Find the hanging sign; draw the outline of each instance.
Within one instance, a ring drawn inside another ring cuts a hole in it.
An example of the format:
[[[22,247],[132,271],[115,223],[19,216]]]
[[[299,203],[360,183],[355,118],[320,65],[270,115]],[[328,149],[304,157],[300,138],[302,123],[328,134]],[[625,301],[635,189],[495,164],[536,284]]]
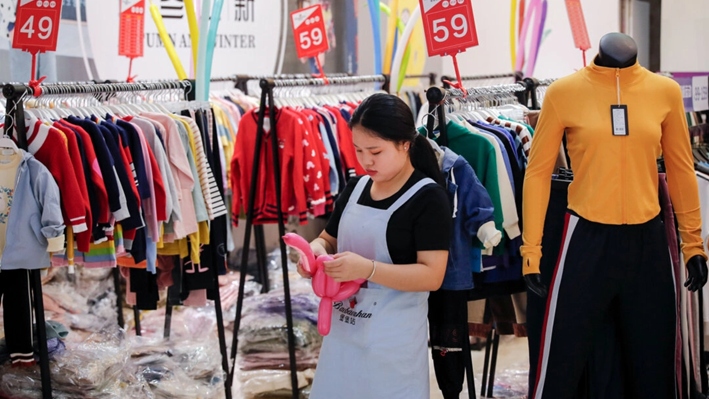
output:
[[[144,52],[144,48],[145,6],[145,0],[120,0],[119,42],[119,55],[133,58],[142,57]]]
[[[329,48],[322,8],[320,4],[294,11],[291,14],[292,27],[295,40],[297,54],[299,58],[315,57],[320,54],[326,52]]]
[[[668,74],[681,86],[685,112],[697,112],[709,110],[709,72],[673,72]]]
[[[229,76],[235,74],[279,74],[282,68],[284,49],[287,43],[289,18],[287,0],[224,0],[214,47],[214,64],[211,76]],[[142,36],[143,56],[134,58],[132,73],[142,80],[177,78],[171,58],[166,55],[163,39],[171,41],[177,57],[187,70],[193,55],[187,7],[188,2],[183,0],[144,0],[144,32]],[[130,57],[118,56],[121,12],[123,8],[123,0],[85,0],[86,26],[90,39],[90,50],[99,80],[111,79],[124,80],[131,61]],[[151,2],[157,9],[157,15],[161,17],[167,37],[161,35],[151,15]]]
[[[13,33],[12,47],[35,54],[38,53],[56,50],[61,14],[62,4],[62,0],[18,0],[16,11],[16,16],[15,27]]]
[[[479,44],[473,13],[472,0],[419,0],[422,13],[422,17],[429,58],[436,55],[455,55]]]
[[[695,111],[702,111],[709,110],[709,78],[706,76],[695,76],[692,78],[693,100],[692,105],[693,105],[692,109]]]

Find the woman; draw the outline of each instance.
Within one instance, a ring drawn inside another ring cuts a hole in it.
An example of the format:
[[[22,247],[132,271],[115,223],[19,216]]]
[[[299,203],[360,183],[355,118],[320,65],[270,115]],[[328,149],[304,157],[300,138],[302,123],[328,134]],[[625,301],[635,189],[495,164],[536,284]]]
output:
[[[325,273],[340,282],[361,278],[368,280],[355,296],[334,304],[331,332],[324,339],[310,398],[315,399],[366,399],[428,398],[430,394],[427,349],[427,292],[437,290],[442,283],[447,261],[452,219],[437,160],[426,138],[416,132],[413,116],[408,106],[395,95],[376,94],[363,101],[353,114],[350,123],[358,160],[367,172],[366,176],[351,179],[338,199],[333,213],[324,231],[310,244],[316,255],[334,254],[334,260],[325,263]],[[299,265],[299,274],[309,277]]]

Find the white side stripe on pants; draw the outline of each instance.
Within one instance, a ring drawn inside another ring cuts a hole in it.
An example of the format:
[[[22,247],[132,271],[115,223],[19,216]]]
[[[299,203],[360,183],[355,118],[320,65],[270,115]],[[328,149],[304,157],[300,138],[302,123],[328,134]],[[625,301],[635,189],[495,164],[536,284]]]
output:
[[[546,318],[545,333],[543,337],[542,358],[541,366],[538,372],[538,381],[535,393],[535,399],[541,399],[543,391],[548,363],[556,309],[560,284],[562,279],[568,248],[576,226],[579,220],[578,216],[570,215],[567,228],[565,232],[565,239],[563,244],[562,251],[558,266],[553,279],[553,285],[550,293],[551,297],[548,307]]]

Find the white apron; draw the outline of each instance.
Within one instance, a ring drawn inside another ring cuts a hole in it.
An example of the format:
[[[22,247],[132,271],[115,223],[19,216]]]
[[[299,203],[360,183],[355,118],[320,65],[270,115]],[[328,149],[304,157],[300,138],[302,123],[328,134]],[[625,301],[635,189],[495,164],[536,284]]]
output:
[[[311,393],[310,399],[426,399],[430,398],[427,339],[427,326],[428,292],[401,292],[368,281],[368,286],[347,300],[333,303],[332,327],[329,335],[324,338]],[[383,263],[392,263],[386,240],[387,225],[393,213],[409,200],[418,191],[427,184],[437,184],[431,179],[427,178],[418,182],[408,190],[388,209],[382,210],[364,206],[357,203],[370,178],[365,175],[357,184],[342,214],[338,231],[338,252],[349,251]]]

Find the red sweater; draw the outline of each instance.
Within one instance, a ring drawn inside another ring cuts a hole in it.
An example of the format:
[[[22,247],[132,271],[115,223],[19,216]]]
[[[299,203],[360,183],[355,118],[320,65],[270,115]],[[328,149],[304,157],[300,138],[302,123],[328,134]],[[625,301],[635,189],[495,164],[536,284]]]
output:
[[[77,234],[88,231],[87,216],[90,220],[90,205],[84,203],[83,197],[80,201],[70,200],[81,195],[81,191],[67,146],[66,136],[55,128],[46,125],[35,119],[28,138],[28,150],[38,160],[48,168],[58,185],[62,199],[62,210],[66,225],[72,227],[73,232]]]
[[[280,108],[276,113],[276,127],[277,131],[281,174],[281,198],[284,217],[290,215],[298,215],[301,222],[307,221],[308,201],[324,206],[325,200],[322,170],[317,159],[317,148],[311,141],[308,126],[297,112]],[[242,208],[247,209],[256,141],[258,113],[253,110],[246,113],[241,119],[236,140],[230,179],[233,193],[232,205],[235,225]],[[254,222],[261,224],[277,222],[276,194],[271,143],[273,137],[268,130],[261,147],[260,164],[255,202],[253,206],[255,213]],[[310,155],[316,150],[315,156]]]
[[[77,139],[74,132],[70,129],[56,122],[53,126],[58,130],[63,133],[66,138],[68,145],[68,151],[75,173],[80,190],[84,205],[89,211],[86,216],[86,221],[90,229],[84,232],[76,234],[76,241],[78,250],[82,252],[88,252],[91,241],[91,233],[94,221],[91,211],[91,205],[81,153],[79,149]]]
[[[325,199],[324,206],[321,207],[313,206],[313,215],[320,216],[330,211],[333,203],[330,187],[330,165],[328,156],[321,134],[320,129],[321,117],[317,112],[307,109],[299,112],[309,121],[309,142],[314,146],[315,154],[311,153],[317,157],[316,166],[316,177],[323,188],[322,193]]]

